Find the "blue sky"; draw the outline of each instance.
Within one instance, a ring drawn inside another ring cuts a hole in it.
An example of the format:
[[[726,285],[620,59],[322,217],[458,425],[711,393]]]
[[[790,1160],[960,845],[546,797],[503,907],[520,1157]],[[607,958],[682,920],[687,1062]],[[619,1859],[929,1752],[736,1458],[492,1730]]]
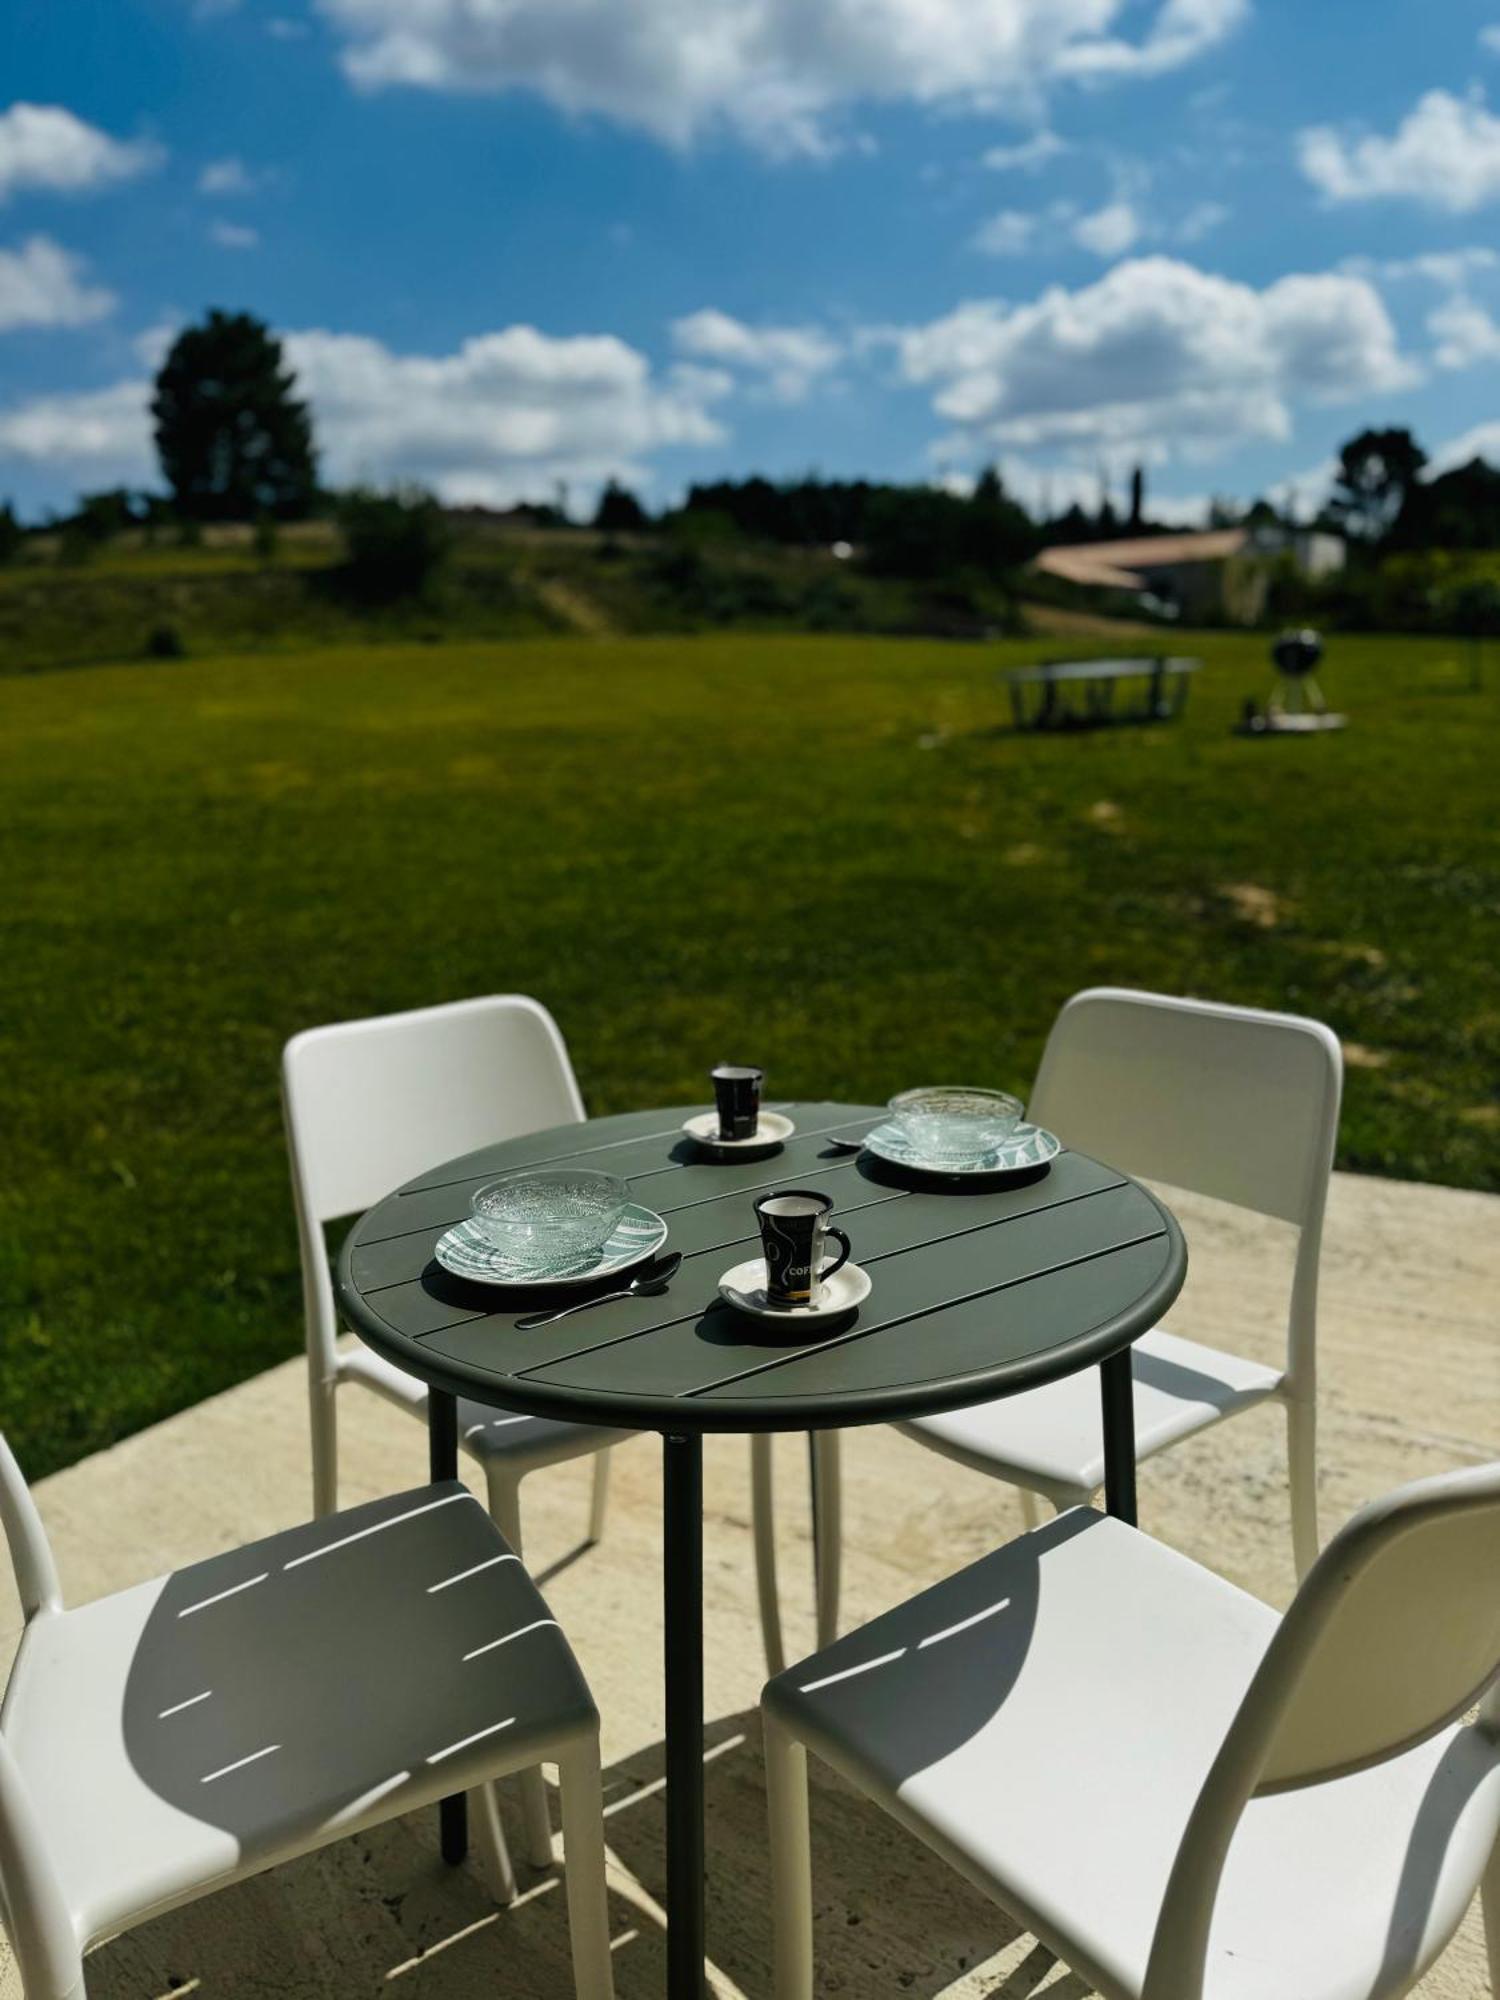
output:
[[[1408,422],[1440,461],[1500,442],[1500,0],[1373,6],[1344,0],[530,0],[63,0],[0,15],[0,488],[31,514],[89,487],[150,480],[148,376],[172,330],[211,304],[255,310],[287,337],[334,479],[419,477],[452,497],[503,501],[566,489],[578,507],[613,473],[666,500],[691,478],[755,470],[963,479],[993,460],[1028,500],[1088,498],[1142,460],[1159,505],[1188,519],[1209,493],[1318,492],[1336,444],[1366,422]]]

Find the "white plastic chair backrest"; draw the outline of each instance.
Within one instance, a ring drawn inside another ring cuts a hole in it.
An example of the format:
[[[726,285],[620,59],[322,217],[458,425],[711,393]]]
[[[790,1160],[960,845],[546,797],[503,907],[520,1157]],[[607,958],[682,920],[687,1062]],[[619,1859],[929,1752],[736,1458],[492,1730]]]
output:
[[[79,1966],[78,1944],[61,1886],[38,1821],[30,1793],[0,1728],[0,1913],[18,1959],[26,1994],[64,1995],[74,1988]],[[43,1524],[6,1438],[0,1432],[0,1512],[23,1611],[28,1623],[37,1615],[59,1612],[63,1606],[56,1569]]]
[[[1267,1677],[1287,1683],[1259,1772],[1259,1790],[1319,1781],[1385,1759],[1421,1741],[1466,1712],[1500,1669],[1500,1464],[1420,1481],[1364,1509],[1322,1553],[1280,1628]]]
[[[283,1098],[302,1251],[310,1339],[332,1366],[335,1315],[321,1233],[322,1224],[362,1210],[425,1170],[480,1146],[584,1118],[584,1107],[562,1035],[548,1010],[526,995],[498,995],[311,1029],[291,1038],[282,1054]]]
[[[1327,1782],[1398,1756],[1458,1720],[1484,1696],[1482,1723],[1500,1749],[1500,1462],[1418,1481],[1365,1508],[1328,1544],[1306,1577],[1247,1690],[1185,1830],[1157,1926],[1143,2000],[1194,2000],[1199,1995],[1214,1900],[1225,1859],[1243,1808],[1253,1795]]]
[[[1028,1117],[1056,1132],[1065,1143],[1137,1176],[1170,1184],[1306,1227],[1321,1218],[1336,1136],[1342,1076],[1340,1045],[1327,1026],[1302,1017],[1123,989],[1101,988],[1083,991],[1065,1003],[1049,1035],[1028,1106]]]

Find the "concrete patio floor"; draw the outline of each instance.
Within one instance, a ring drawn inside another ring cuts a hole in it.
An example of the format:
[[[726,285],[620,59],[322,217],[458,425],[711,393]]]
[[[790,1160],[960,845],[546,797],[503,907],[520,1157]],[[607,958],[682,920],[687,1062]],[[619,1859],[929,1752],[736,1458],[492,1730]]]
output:
[[[90,2000],[158,2000],[158,1996],[452,1996],[452,2000],[564,2000],[572,1993],[560,1879],[520,1863],[520,1904],[496,1911],[473,1868],[451,1872],[437,1858],[431,1815],[418,1815],[167,1916],[103,1948],[89,1961]],[[1327,1236],[1321,1330],[1324,1536],[1360,1502],[1409,1478],[1500,1453],[1500,1198],[1339,1175]],[[658,1447],[646,1436],[617,1451],[606,1541],[580,1551],[590,1473],[584,1463],[537,1475],[524,1493],[528,1560],[583,1661],[602,1711],[616,1967],[620,2000],[663,1993]],[[290,1362],[42,1483],[37,1491],[72,1602],[82,1600],[303,1519],[309,1491],[302,1363]],[[1090,1989],[872,1807],[826,1773],[815,1773],[814,1822],[819,1992],[868,2000],[1084,2000]],[[709,1930],[720,1996],[769,1996],[768,1886],[756,1706],[762,1674],[751,1562],[746,1441],[710,1440],[706,1469]],[[1016,1496],[879,1428],[846,1435],[845,1625],[857,1622],[1019,1531]],[[1281,1418],[1273,1409],[1244,1417],[1142,1469],[1141,1524],[1278,1606],[1292,1593]],[[1270,1361],[1277,1353],[1286,1246],[1271,1225],[1170,1193],[1187,1233],[1194,1267],[1172,1326]],[[422,1431],[368,1395],[351,1390],[341,1405],[343,1500],[352,1503],[425,1477]],[[782,1581],[792,1649],[811,1643],[805,1481],[799,1441],[780,1442]],[[1477,2000],[1488,1991],[1477,1910],[1418,1991],[1425,2000]],[[8,1659],[18,1615],[7,1583],[0,1587],[0,1658]],[[19,1978],[0,1941],[0,2000],[19,2000]],[[1058,1787],[1070,1782],[1060,1739]]]

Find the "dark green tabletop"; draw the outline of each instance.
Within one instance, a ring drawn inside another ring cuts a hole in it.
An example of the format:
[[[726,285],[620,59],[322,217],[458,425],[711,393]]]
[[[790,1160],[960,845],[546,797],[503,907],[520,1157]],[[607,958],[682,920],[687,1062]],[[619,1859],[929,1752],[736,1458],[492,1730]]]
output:
[[[752,1160],[707,1157],[679,1128],[693,1106],[600,1119],[493,1146],[431,1170],[376,1205],[352,1228],[339,1258],[338,1293],[349,1324],[377,1351],[438,1389],[542,1416],[678,1432],[821,1428],[918,1416],[1029,1388],[1117,1354],[1159,1319],[1181,1289],[1187,1262],[1181,1234],[1169,1210],[1128,1176],[1077,1152],[1063,1152],[1042,1175],[1022,1183],[922,1182],[871,1159],[829,1153],[829,1137],[859,1137],[884,1115],[869,1107],[813,1102],[785,1106],[798,1131],[780,1150]],[[627,1178],[634,1199],[660,1212],[684,1261],[666,1296],[615,1301],[536,1330],[517,1331],[515,1318],[578,1295],[506,1291],[454,1279],[432,1259],[436,1237],[466,1216],[473,1188],[495,1173],[571,1158]],[[747,1317],[718,1299],[718,1278],[758,1247],[752,1196],[775,1186],[819,1187],[831,1196],[873,1290],[852,1320],[788,1327]]]

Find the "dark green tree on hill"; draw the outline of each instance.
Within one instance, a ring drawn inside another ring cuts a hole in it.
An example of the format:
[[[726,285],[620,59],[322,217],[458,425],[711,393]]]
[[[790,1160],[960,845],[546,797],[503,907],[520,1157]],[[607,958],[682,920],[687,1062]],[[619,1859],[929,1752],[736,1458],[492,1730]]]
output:
[[[1374,546],[1391,531],[1426,462],[1426,455],[1407,428],[1367,429],[1343,445],[1327,511],[1343,532],[1354,539]]]
[[[316,461],[309,409],[295,394],[295,375],[285,364],[281,342],[253,315],[212,310],[203,322],[180,332],[157,375],[152,406],[158,455],[180,516],[198,521],[250,521],[266,515],[283,520],[308,514],[317,495]]]
[[[634,493],[611,478],[606,484],[600,496],[593,524],[597,529],[608,532],[634,532],[649,526],[649,517]]]

